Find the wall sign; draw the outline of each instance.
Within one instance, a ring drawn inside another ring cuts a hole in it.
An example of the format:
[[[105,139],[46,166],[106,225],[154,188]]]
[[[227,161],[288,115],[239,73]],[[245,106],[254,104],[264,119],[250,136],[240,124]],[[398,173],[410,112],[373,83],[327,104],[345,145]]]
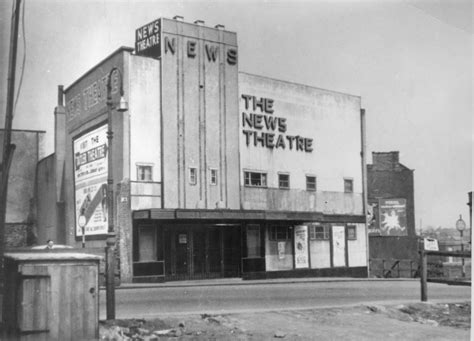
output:
[[[406,206],[406,199],[379,199],[379,224],[380,234],[383,236],[407,236],[407,231]]]
[[[136,30],[135,49],[136,54],[139,55],[152,57],[159,58],[161,54],[161,31],[160,18],[150,23],[141,27]]]
[[[310,153],[313,151],[313,138],[305,137],[298,135],[290,135],[286,133],[288,127],[286,118],[274,116],[274,100],[269,98],[260,98],[242,93],[241,98],[244,102],[245,110],[242,114],[242,133],[245,135],[246,146],[265,147],[271,149],[285,149],[305,152]]]
[[[76,219],[76,236],[82,235],[81,225],[85,227],[84,235],[92,235],[107,234],[107,184],[108,156],[107,139],[106,137],[107,125],[104,125],[73,140],[74,164],[75,207]],[[85,217],[85,223],[83,217],[80,225],[78,220],[81,216]]]
[[[69,124],[75,121],[83,119],[106,108],[107,86],[109,79],[109,74],[102,73],[108,68],[104,66],[84,80],[80,87],[74,90],[74,94],[68,96],[66,104],[67,119]],[[111,76],[111,93],[113,96],[119,93],[119,84],[120,79],[119,71],[114,71]]]
[[[173,35],[163,35],[162,23],[161,19],[157,19],[137,29],[135,33],[135,51],[136,55],[146,56],[156,58],[160,58],[162,54],[161,48],[163,47],[163,53],[166,55],[175,55],[177,48],[177,38]],[[203,56],[208,62],[219,63],[220,50],[221,46],[204,41],[202,50],[199,47],[199,40],[187,39],[185,47],[185,55],[189,58],[196,58],[198,51],[202,51]],[[226,48],[224,57],[226,62],[230,65],[237,65],[237,49],[233,48]]]
[[[178,237],[179,244],[187,244],[187,234],[179,234]]]
[[[308,243],[308,227],[304,225],[294,226],[294,236],[295,258],[295,268],[309,268]]]

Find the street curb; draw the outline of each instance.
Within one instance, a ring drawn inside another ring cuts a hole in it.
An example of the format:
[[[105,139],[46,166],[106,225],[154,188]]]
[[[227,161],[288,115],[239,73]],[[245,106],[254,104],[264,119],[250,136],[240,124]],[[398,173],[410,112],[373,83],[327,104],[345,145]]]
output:
[[[315,279],[298,280],[294,279],[280,280],[244,280],[237,282],[222,282],[186,283],[186,281],[182,282],[148,283],[139,284],[135,283],[127,283],[116,287],[115,290],[136,289],[164,288],[195,287],[212,287],[231,286],[266,285],[288,284],[311,283],[326,283],[349,282],[389,282],[412,281],[419,281],[419,278],[395,278],[391,279],[383,278],[344,278],[324,279],[319,278]],[[105,286],[101,286],[100,289],[105,291]]]

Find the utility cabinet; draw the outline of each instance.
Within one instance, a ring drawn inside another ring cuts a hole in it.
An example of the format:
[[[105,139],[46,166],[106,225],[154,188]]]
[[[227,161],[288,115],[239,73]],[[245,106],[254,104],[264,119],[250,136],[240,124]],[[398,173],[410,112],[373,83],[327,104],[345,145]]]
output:
[[[5,295],[3,301],[3,322],[9,336],[16,339],[25,340],[71,340],[98,339],[99,335],[98,325],[99,317],[99,291],[98,276],[100,256],[73,252],[41,251],[33,252],[11,252],[5,254]]]

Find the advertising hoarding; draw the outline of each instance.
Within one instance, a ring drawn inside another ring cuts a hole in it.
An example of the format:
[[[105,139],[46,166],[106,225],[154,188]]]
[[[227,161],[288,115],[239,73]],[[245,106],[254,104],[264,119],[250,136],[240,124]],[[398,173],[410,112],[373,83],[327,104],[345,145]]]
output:
[[[84,232],[85,236],[107,234],[107,181],[108,159],[108,152],[106,132],[107,132],[107,125],[103,125],[74,139],[73,143],[74,161],[75,210],[76,218],[76,236],[82,236],[82,229],[79,223],[79,219],[82,215],[81,222],[83,225],[85,216],[85,221]]]
[[[309,268],[308,245],[308,227],[304,225],[295,226],[294,230],[295,256],[295,268]]]
[[[379,199],[379,203],[378,216],[380,235],[385,236],[407,236],[407,228],[406,205],[406,199]]]

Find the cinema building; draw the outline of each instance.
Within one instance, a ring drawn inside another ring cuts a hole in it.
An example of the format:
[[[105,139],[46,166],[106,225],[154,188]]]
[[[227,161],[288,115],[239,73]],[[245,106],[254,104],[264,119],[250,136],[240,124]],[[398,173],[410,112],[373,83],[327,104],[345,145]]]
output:
[[[117,255],[122,281],[161,281],[225,277],[262,278],[289,276],[367,276],[367,237],[363,204],[361,148],[361,97],[239,72],[239,58],[236,33],[226,31],[223,26],[206,27],[203,22],[185,23],[178,17],[174,19],[159,19],[136,30],[136,49],[121,47],[64,90],[60,87],[56,111],[56,153],[39,164],[39,192],[42,197],[38,226],[51,226],[55,239],[81,248],[83,225],[86,249],[104,249],[108,225],[106,197],[107,172],[112,170],[114,183],[114,225],[117,236]],[[122,84],[129,111],[121,112],[114,108],[119,102]],[[115,105],[109,122],[106,96],[109,91]],[[109,124],[113,132],[113,149],[109,155],[107,132]],[[108,169],[108,157],[113,159],[113,169]]]

